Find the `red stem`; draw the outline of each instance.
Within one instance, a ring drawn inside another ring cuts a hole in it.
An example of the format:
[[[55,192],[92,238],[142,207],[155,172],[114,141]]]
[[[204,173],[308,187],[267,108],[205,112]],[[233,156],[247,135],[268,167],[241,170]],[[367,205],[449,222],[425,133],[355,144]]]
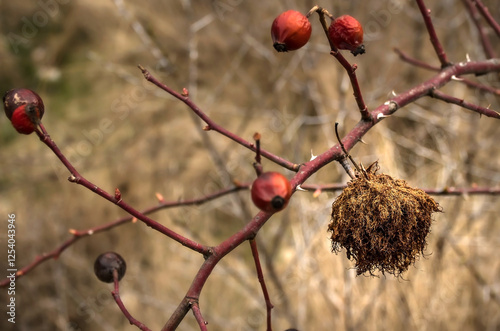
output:
[[[270,298],[264,278],[260,261],[258,250],[257,243],[255,239],[251,239],[250,242],[251,249],[255,264],[257,274],[260,285],[261,283],[261,288],[263,293],[266,305],[267,317],[267,331],[272,331],[271,318],[271,311],[274,306],[271,302]]]
[[[350,80],[353,91],[354,96],[361,114],[363,120],[370,120],[370,114],[366,105],[364,101],[357,77],[355,73],[357,66],[356,64],[351,65],[345,58],[339,50],[338,50],[330,39],[328,31],[328,27],[326,21],[325,16],[334,17],[328,13],[328,11],[319,6],[315,6],[309,11],[308,15],[314,12],[314,11],[318,13],[320,21],[327,39],[329,43],[331,50],[330,54],[336,58],[339,63],[343,66],[347,73]]]
[[[420,10],[430,37],[430,40],[440,61],[442,69],[451,65],[447,58],[446,54],[438,38],[436,32],[434,28],[430,14],[431,11],[425,5],[423,0],[416,0],[418,6]]]
[[[500,36],[500,25],[493,17],[490,13],[488,8],[479,0],[472,0],[472,1],[486,20],[496,33],[499,38]]]
[[[184,103],[199,117],[207,124],[206,130],[214,130],[254,152],[256,151],[255,145],[229,131],[216,123],[199,108],[194,102],[190,100],[188,95],[182,95],[159,81],[149,73],[150,72],[143,67],[139,65],[139,68],[143,74],[146,80],[152,83]],[[273,154],[265,150],[261,149],[261,155],[279,165],[292,171],[297,171],[300,165],[291,162]]]
[[[33,261],[21,269],[16,272],[16,279],[25,275],[44,262],[50,259],[57,259],[66,249],[74,244],[81,238],[103,232],[132,221],[134,217],[127,216],[105,224],[84,230],[77,230],[71,229],[70,233],[74,236],[67,240],[50,252],[35,257]],[[161,201],[159,205],[148,208],[140,212],[145,215],[164,209],[183,206],[198,205],[211,201],[225,195],[249,188],[250,184],[239,184],[236,187],[224,189],[202,197],[193,199],[188,199],[176,201]],[[10,281],[7,277],[0,282],[0,288],[8,285]]]
[[[149,328],[139,321],[133,317],[131,315],[126,308],[121,299],[119,293],[119,287],[118,274],[116,268],[114,271],[113,269],[114,283],[114,290],[111,292],[114,299],[117,304],[124,315],[129,321],[131,325],[136,325],[140,330],[147,331],[151,331]]]
[[[367,121],[362,119],[356,125],[345,137],[342,142],[347,151],[354,147],[370,129],[384,118],[389,116],[401,108],[424,96],[428,96],[431,91],[444,85],[454,77],[461,75],[488,72],[500,72],[500,58],[478,62],[465,62],[449,66],[435,76],[386,102],[378,107],[370,113],[371,120]],[[207,280],[215,266],[222,258],[246,240],[253,239],[259,230],[273,214],[259,212],[246,226],[217,246],[215,246],[200,268],[184,298],[161,331],[175,330],[191,307],[190,302],[199,299],[200,294]],[[291,180],[291,184],[294,189],[305,182],[310,176],[329,163],[345,157],[339,143],[312,160],[301,165],[300,170]],[[191,107],[196,107],[193,103]]]
[[[111,195],[83,177],[78,172],[71,164],[63,154],[55,143],[48,134],[43,134],[37,130],[36,132],[43,143],[45,143],[56,155],[72,174],[68,179],[69,181],[83,186],[100,196],[115,204],[130,214],[143,222],[148,226],[162,233],[185,246],[204,255],[209,254],[209,248],[185,237],[173,231],[143,214],[126,203],[122,199],[117,200],[114,195]]]
[[[193,304],[192,302],[191,308],[200,328],[201,331],[207,331],[207,323],[203,317],[200,310],[198,302],[194,302]]]
[[[480,21],[480,15],[476,7],[471,0],[463,0],[470,14],[478,32],[484,52],[487,58],[492,58],[496,57],[496,56],[490,41],[487,36],[487,31],[482,25]]]
[[[186,295],[170,318],[161,330],[164,331],[171,331],[177,328],[191,307],[190,302],[194,300],[197,301],[204,286],[207,280],[215,266],[220,260],[243,242],[250,239],[254,238],[259,230],[272,215],[261,211],[248,223],[239,231],[218,245],[214,247],[211,255],[204,261],[194,279]]]
[[[441,68],[426,63],[410,56],[401,50],[394,47],[394,51],[399,55],[400,59],[415,66],[423,68],[429,70],[439,72]],[[471,88],[478,89],[493,94],[500,95],[500,89],[496,89],[490,86],[487,86],[465,78],[461,77],[457,81],[466,85]]]
[[[423,189],[426,193],[430,195],[441,196],[449,196],[472,195],[500,195],[500,188],[482,187],[459,188],[451,187],[446,187],[442,189]],[[328,192],[342,191],[348,185],[344,184],[304,184],[300,186],[305,190],[314,192],[319,190],[320,191],[330,191]]]
[[[450,103],[455,104],[467,109],[472,110],[486,116],[500,119],[500,113],[494,110],[487,108],[482,107],[465,101],[461,99],[448,95],[438,90],[431,90],[430,95],[431,97]]]

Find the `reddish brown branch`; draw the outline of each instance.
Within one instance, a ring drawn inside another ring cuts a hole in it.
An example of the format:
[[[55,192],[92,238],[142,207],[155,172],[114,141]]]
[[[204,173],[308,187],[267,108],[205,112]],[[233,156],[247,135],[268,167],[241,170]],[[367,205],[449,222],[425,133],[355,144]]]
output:
[[[479,11],[483,16],[496,33],[499,38],[500,36],[500,25],[493,17],[490,13],[488,8],[479,0],[472,0],[473,4],[477,7]]]
[[[248,223],[240,230],[221,243],[217,246],[213,247],[212,253],[204,262],[198,271],[186,295],[170,318],[161,330],[164,331],[168,331],[175,330],[179,325],[184,317],[190,309],[190,301],[199,299],[200,294],[208,278],[218,262],[226,255],[247,240],[254,238],[259,230],[267,221],[272,215],[261,211]]]
[[[134,217],[127,216],[100,226],[93,227],[85,230],[80,230],[70,229],[69,231],[73,236],[51,251],[35,257],[33,261],[21,269],[16,272],[16,278],[22,277],[44,262],[50,259],[57,259],[66,249],[74,244],[81,238],[103,232],[132,221]],[[160,204],[146,209],[140,212],[145,215],[164,209],[183,206],[198,205],[211,201],[225,195],[249,188],[250,184],[239,184],[232,188],[227,188],[199,198],[174,201],[164,201],[161,199]],[[4,287],[8,285],[10,280],[6,278],[0,281],[0,287]]]
[[[207,331],[207,324],[208,324],[203,317],[200,310],[198,302],[193,302],[191,308],[200,328],[201,331]]]
[[[495,59],[478,62],[468,62],[455,64],[444,69],[434,77],[396,96],[370,112],[371,120],[361,119],[353,129],[341,140],[347,152],[353,148],[372,127],[401,108],[422,97],[429,95],[430,91],[446,84],[454,77],[460,75],[489,72],[500,72],[500,59]],[[246,240],[253,239],[261,227],[262,227],[273,214],[260,212],[239,231],[217,246],[213,247],[211,253],[206,259],[200,268],[184,298],[161,331],[175,330],[189,310],[191,300],[198,300],[202,290],[215,265],[226,255]],[[300,169],[290,181],[293,188],[303,184],[310,176],[326,165],[345,156],[339,144],[337,144],[308,162],[302,164]],[[193,104],[187,104],[191,107],[197,107]],[[167,86],[161,89],[170,90]]]
[[[357,103],[359,109],[363,120],[370,120],[370,114],[366,105],[364,101],[357,77],[355,72],[357,68],[357,64],[350,64],[336,47],[330,39],[328,31],[328,26],[326,22],[325,16],[332,18],[334,17],[326,10],[319,6],[315,6],[309,11],[308,16],[314,12],[318,13],[320,21],[327,39],[328,39],[331,50],[330,54],[336,58],[339,63],[343,66],[347,73],[351,83],[353,90],[353,94]]]
[[[500,95],[500,89],[495,88],[490,86],[487,86],[465,78],[461,77],[457,79],[457,81],[463,83],[469,87],[472,88],[481,90],[485,92],[497,95]]]
[[[430,96],[437,99],[450,103],[458,105],[462,107],[476,112],[482,115],[486,116],[500,119],[500,113],[494,110],[487,108],[482,107],[465,101],[461,99],[448,95],[438,90],[430,90]]]
[[[266,305],[267,319],[267,331],[272,331],[271,318],[271,311],[274,306],[271,302],[270,298],[264,278],[260,261],[258,250],[257,243],[255,239],[251,239],[250,242],[251,249],[255,264],[257,274],[258,278],[264,297]]]
[[[408,63],[418,67],[433,71],[439,72],[441,70],[438,66],[433,66],[410,56],[408,54],[397,48],[394,48],[394,50],[399,56],[401,60]],[[494,87],[484,85],[474,81],[461,77],[455,80],[466,85],[471,88],[479,89],[488,93],[491,93],[496,95],[500,95],[500,89],[492,88]]]
[[[431,195],[442,196],[450,196],[473,195],[500,195],[500,188],[482,187],[459,188],[451,187],[446,187],[442,189],[422,189],[427,193]],[[300,186],[305,190],[313,192],[330,192],[341,191],[348,185],[344,184],[305,184]]]
[[[162,233],[185,246],[204,255],[209,254],[209,248],[183,236],[173,231],[143,214],[126,203],[121,199],[117,200],[114,194],[112,195],[103,190],[96,185],[89,181],[79,174],[77,170],[74,168],[47,133],[36,131],[41,141],[47,145],[67,168],[70,171],[71,175],[68,179],[69,181],[83,186],[107,200],[115,204],[150,227]]]
[[[131,325],[133,325],[137,326],[140,330],[147,331],[151,331],[149,328],[139,321],[132,316],[131,315],[128,311],[120,298],[119,289],[118,273],[116,269],[114,271],[113,269],[114,283],[114,290],[112,291],[112,295],[115,301],[124,315],[129,321]]]
[[[432,22],[431,15],[430,17],[431,10],[426,7],[423,0],[417,0],[417,4],[422,15],[428,32],[430,37],[430,40],[439,59],[441,64],[441,67],[444,68],[451,65],[447,58],[446,54],[438,38]]]
[[[139,68],[143,74],[146,80],[152,83],[184,103],[200,118],[208,125],[205,128],[206,131],[212,130],[218,132],[223,135],[245,147],[255,152],[256,148],[254,144],[249,142],[226,129],[216,123],[199,108],[193,101],[189,99],[189,95],[186,93],[179,93],[159,81],[145,68],[139,65]],[[262,156],[283,167],[293,171],[297,171],[300,165],[291,162],[273,154],[265,150],[261,149],[260,153]]]
[[[439,71],[442,69],[441,68],[429,64],[423,61],[414,58],[408,55],[408,54],[397,48],[392,49],[398,54],[401,60],[408,63],[418,67],[433,71]]]
[[[487,35],[487,30],[482,25],[480,21],[480,15],[477,9],[472,0],[462,0],[467,8],[474,23],[478,32],[480,39],[486,58],[492,58],[496,57],[493,47]]]

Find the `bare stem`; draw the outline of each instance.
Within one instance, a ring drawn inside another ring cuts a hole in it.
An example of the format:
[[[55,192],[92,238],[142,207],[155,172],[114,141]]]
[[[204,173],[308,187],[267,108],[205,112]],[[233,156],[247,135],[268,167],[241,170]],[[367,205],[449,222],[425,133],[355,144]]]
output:
[[[113,270],[114,286],[114,290],[112,291],[112,295],[115,301],[124,315],[129,321],[131,325],[133,325],[137,326],[140,330],[147,331],[151,331],[149,328],[139,321],[132,316],[131,315],[128,311],[120,298],[119,289],[118,273],[116,269]]]
[[[330,54],[336,58],[339,63],[343,66],[347,73],[351,82],[351,85],[353,89],[353,93],[359,109],[363,120],[370,120],[370,114],[366,105],[363,99],[362,93],[355,72],[357,68],[356,64],[351,65],[345,58],[342,54],[335,46],[329,37],[328,28],[326,21],[325,16],[327,16],[333,19],[333,16],[325,9],[319,6],[315,6],[309,11],[308,15],[310,15],[314,12],[318,13],[320,22],[322,26],[327,39],[328,39],[331,50]]]
[[[439,67],[431,65],[419,60],[412,57],[406,53],[399,49],[395,48],[394,50],[399,56],[401,60],[408,63],[418,67],[437,72],[441,70]],[[471,88],[479,89],[485,92],[490,93],[497,95],[500,95],[500,89],[497,89],[462,77],[461,77],[455,81],[457,81],[466,85]]]
[[[340,138],[338,131],[338,127],[339,123],[337,121],[335,124],[335,131],[337,139],[341,147],[341,148],[345,155],[345,157],[348,157],[349,159],[355,167],[358,172],[361,173],[361,170],[358,165],[347,151],[344,146]],[[343,164],[342,164],[344,168],[350,176],[352,179],[351,171],[349,171],[347,170],[345,165]],[[338,161],[345,160],[345,158],[343,158]]]
[[[51,251],[35,257],[33,261],[16,272],[16,278],[22,277],[44,262],[51,259],[57,259],[66,249],[74,244],[79,240],[85,237],[93,235],[110,230],[114,228],[133,221],[136,217],[127,216],[105,224],[83,230],[70,229],[69,231],[72,236],[73,237],[67,240]],[[199,205],[211,201],[228,194],[234,193],[241,190],[245,190],[249,188],[250,184],[239,184],[236,186],[231,188],[227,188],[199,198],[170,201],[162,201],[157,205],[146,209],[140,212],[145,215],[164,209],[184,206]],[[0,282],[0,288],[8,285],[10,279],[6,278]]]
[[[431,65],[423,61],[414,58],[408,55],[408,54],[397,48],[394,48],[394,52],[395,52],[399,55],[400,59],[408,63],[418,67],[433,71],[439,71],[440,69],[439,67]]]
[[[113,195],[105,191],[82,176],[79,173],[71,164],[48,134],[44,134],[37,130],[36,132],[42,142],[46,144],[66,167],[70,171],[71,175],[68,179],[69,181],[83,186],[98,195],[115,204],[130,214],[143,222],[148,226],[162,233],[185,246],[204,255],[209,254],[209,248],[185,237],[173,231],[143,214],[132,207],[122,199],[116,200],[114,193]]]
[[[426,193],[430,195],[441,196],[450,196],[473,195],[500,195],[500,187],[495,188],[493,187],[474,187],[464,188],[446,187],[441,189],[431,188],[423,189]],[[325,191],[332,192],[341,191],[345,189],[347,185],[338,183],[339,184],[305,184],[301,185],[302,189],[312,192],[318,192],[316,191],[327,192]]]
[[[139,68],[143,74],[146,80],[152,83],[184,103],[200,118],[207,124],[205,130],[209,131],[212,130],[218,132],[223,135],[245,147],[255,152],[256,150],[255,145],[224,128],[216,123],[209,117],[190,99],[188,94],[182,94],[175,91],[166,85],[157,80],[147,69],[139,65]],[[279,165],[292,171],[298,171],[300,164],[295,164],[269,152],[261,149],[261,155],[266,158]]]
[[[469,12],[478,32],[484,52],[487,58],[492,58],[496,57],[496,55],[492,45],[488,38],[486,29],[482,25],[480,21],[480,14],[477,9],[472,0],[463,0],[463,1]]]
[[[442,69],[451,65],[447,58],[446,54],[438,38],[432,22],[431,15],[430,17],[431,10],[426,7],[423,0],[416,0],[417,4],[420,10],[422,15],[428,32],[430,37],[430,40],[440,61]]]
[[[267,317],[267,331],[272,331],[271,316],[271,311],[274,306],[271,302],[270,298],[264,278],[260,261],[257,244],[255,239],[251,239],[250,242],[251,249],[255,264],[257,274],[260,285],[261,283],[261,288],[263,293],[266,305]]]
[[[207,331],[207,323],[205,319],[203,317],[201,313],[200,307],[198,302],[193,302],[191,308],[200,328],[201,331]]]
[[[472,0],[472,3],[477,7],[479,11],[493,29],[498,37],[500,37],[500,25],[493,17],[489,11],[489,9],[483,4],[481,0]]]
[[[438,90],[430,90],[430,96],[437,99],[450,103],[458,105],[462,107],[476,112],[482,115],[486,116],[500,119],[500,113],[494,110],[476,105],[465,101],[461,99],[448,95]]]
[[[198,271],[186,295],[162,329],[162,331],[166,331],[175,330],[179,325],[190,308],[189,302],[193,300],[198,300],[201,292],[208,278],[218,262],[226,255],[247,240],[253,239],[261,227],[268,221],[272,214],[261,211],[249,222],[240,230],[212,249],[212,254],[208,256]]]

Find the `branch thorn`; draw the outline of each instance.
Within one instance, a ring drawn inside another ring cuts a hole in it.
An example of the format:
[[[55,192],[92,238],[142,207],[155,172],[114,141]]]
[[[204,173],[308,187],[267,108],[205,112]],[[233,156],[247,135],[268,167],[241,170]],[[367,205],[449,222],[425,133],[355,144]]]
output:
[[[310,161],[315,160],[313,159],[318,158],[316,157],[318,156],[313,154],[313,150],[311,148],[311,156]]]
[[[302,188],[300,184],[296,186],[296,190],[299,191],[301,191],[306,192],[307,190]]]

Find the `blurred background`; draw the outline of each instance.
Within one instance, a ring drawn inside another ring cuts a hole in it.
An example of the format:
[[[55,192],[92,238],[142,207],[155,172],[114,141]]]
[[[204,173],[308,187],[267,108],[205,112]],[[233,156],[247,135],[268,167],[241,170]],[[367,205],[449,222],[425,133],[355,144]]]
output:
[[[291,8],[305,13],[316,3],[337,16],[350,13],[364,25],[367,54],[355,58],[346,52],[345,57],[358,65],[357,73],[367,106],[372,110],[390,98],[436,74],[401,62],[393,50],[394,46],[434,66],[439,64],[414,1],[247,1],[243,0],[111,1],[46,0],[37,2],[0,0],[0,91],[22,86],[36,90],[44,100],[46,110],[43,122],[50,135],[83,176],[110,193],[118,186],[124,200],[140,210],[156,205],[156,191],[169,200],[196,198],[232,185],[232,181],[252,182],[254,154],[215,132],[203,132],[203,124],[181,103],[145,81],[137,67],[139,63],[176,91],[186,87],[196,104],[222,126],[250,141],[254,132],[261,132],[263,148],[298,164],[336,144],[334,123],[339,121],[341,134],[351,129],[360,118],[346,73],[333,58],[316,15],[311,16],[312,38],[304,49],[284,54],[273,51],[270,33],[271,22],[281,12]],[[435,197],[445,212],[436,216],[425,254],[402,278],[357,276],[345,253],[332,254],[327,230],[331,205],[338,193],[325,192],[315,198],[312,193],[296,192],[286,210],[273,216],[259,232],[258,239],[265,276],[273,305],[273,331],[294,327],[300,330],[500,330],[500,196]],[[110,285],[99,282],[92,272],[95,258],[104,251],[117,251],[127,260],[128,270],[121,287],[122,299],[132,315],[152,329],[160,330],[182,299],[204,258],[138,222],[79,240],[56,260],[49,260],[16,282],[16,328],[1,314],[0,330],[133,330],[112,299]],[[352,151],[352,157],[366,165],[378,160],[382,171],[420,188],[468,187],[475,186],[498,187],[500,183],[500,122],[427,97],[414,102],[373,128]],[[68,172],[35,135],[19,136],[3,114],[0,119],[0,218],[5,221],[9,212],[16,215],[16,262],[18,269],[70,238],[69,229],[85,230],[127,215],[122,210],[80,186],[67,182]],[[265,305],[248,244],[244,243],[218,264],[203,290],[200,305],[210,330],[265,330]],[[176,208],[154,213],[153,218],[183,235],[208,245],[216,245],[236,232],[257,212],[246,190],[199,206]],[[485,59],[475,27],[461,0],[429,2],[436,30],[451,62]],[[499,97],[453,81],[441,90],[458,98],[500,110]],[[313,175],[306,183],[346,183],[349,179],[336,162]],[[7,222],[0,231],[0,270],[7,272]],[[500,89],[498,73],[469,78]],[[178,330],[198,330],[193,314],[188,314]],[[277,170],[292,178],[293,174],[264,159],[265,170]],[[500,9],[496,1],[488,0],[491,13],[499,21]],[[6,289],[0,289],[3,312],[8,298]],[[491,41],[499,53],[498,39],[491,34]]]

